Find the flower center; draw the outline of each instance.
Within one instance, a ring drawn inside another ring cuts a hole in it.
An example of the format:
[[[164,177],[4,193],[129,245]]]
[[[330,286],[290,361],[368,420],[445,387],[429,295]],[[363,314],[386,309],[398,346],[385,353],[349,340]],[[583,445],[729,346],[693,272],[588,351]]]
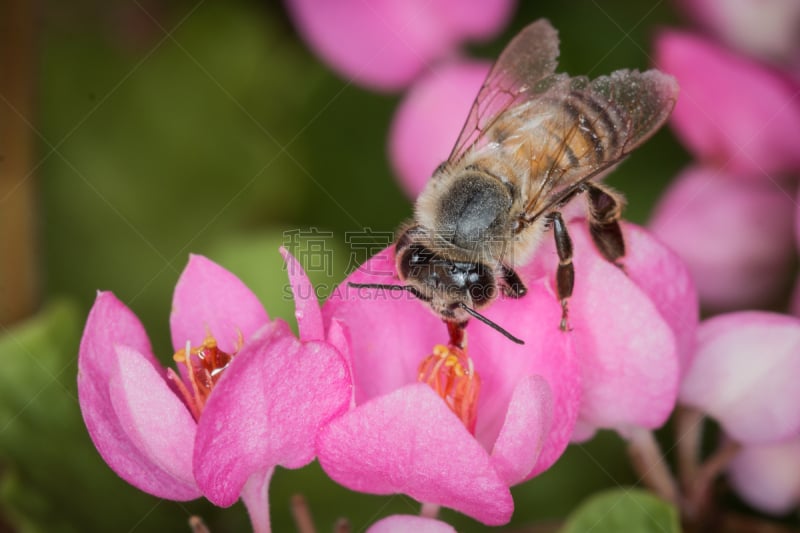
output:
[[[240,338],[235,352],[231,355],[223,351],[217,346],[216,338],[208,334],[200,346],[193,348],[188,340],[185,348],[180,350],[173,355],[173,360],[186,368],[192,390],[188,389],[183,381],[172,369],[168,369],[168,376],[174,381],[184,400],[189,407],[195,420],[199,420],[200,415],[214,387],[242,345],[242,339]]]
[[[419,368],[418,381],[429,384],[459,418],[468,430],[474,434],[477,416],[477,405],[480,388],[480,378],[474,369],[472,361],[467,354],[465,346],[461,347],[452,344],[446,345],[436,345],[433,349],[433,353],[424,359]]]

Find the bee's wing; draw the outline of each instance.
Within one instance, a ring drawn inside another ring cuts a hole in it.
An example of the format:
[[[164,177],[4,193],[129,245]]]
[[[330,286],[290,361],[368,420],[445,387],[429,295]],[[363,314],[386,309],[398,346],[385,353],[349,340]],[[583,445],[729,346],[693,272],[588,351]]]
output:
[[[553,85],[541,99],[532,103],[534,109],[549,117],[538,138],[530,138],[529,143],[536,144],[528,149],[545,155],[537,160],[548,164],[543,168],[532,169],[530,184],[537,189],[529,191],[525,212],[529,220],[534,219],[568,196],[583,182],[603,174],[650,137],[667,119],[677,99],[678,85],[674,78],[656,70],[644,72],[621,70],[590,81],[585,77],[576,77]]]
[[[677,100],[679,88],[674,78],[657,70],[650,70],[643,72],[627,70],[619,70],[591,81],[587,90],[596,96],[606,101],[609,109],[613,109],[624,120],[620,134],[621,141],[618,158],[625,156],[644,142],[667,120]]]
[[[504,111],[535,96],[537,83],[555,72],[559,50],[559,44],[557,32],[546,19],[541,19],[524,28],[506,47],[492,68],[477,95],[464,126],[449,157],[450,162],[456,161],[471,147],[480,141],[483,135]]]

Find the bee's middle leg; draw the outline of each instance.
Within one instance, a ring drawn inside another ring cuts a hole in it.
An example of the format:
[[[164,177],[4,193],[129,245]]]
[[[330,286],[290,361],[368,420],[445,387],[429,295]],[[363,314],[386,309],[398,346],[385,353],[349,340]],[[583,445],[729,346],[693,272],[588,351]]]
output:
[[[603,186],[589,182],[584,185],[588,197],[589,209],[589,224],[591,236],[596,246],[605,259],[619,267],[624,269],[620,260],[625,254],[625,245],[619,222],[624,203],[622,198],[612,190]]]
[[[557,295],[560,300],[562,309],[562,316],[560,324],[561,331],[569,330],[567,321],[568,313],[568,300],[572,294],[574,286],[574,267],[572,262],[573,254],[573,248],[572,241],[568,233],[566,225],[560,213],[558,212],[551,212],[547,217],[553,229],[554,233],[557,254],[559,259],[559,263],[556,274],[556,287]]]

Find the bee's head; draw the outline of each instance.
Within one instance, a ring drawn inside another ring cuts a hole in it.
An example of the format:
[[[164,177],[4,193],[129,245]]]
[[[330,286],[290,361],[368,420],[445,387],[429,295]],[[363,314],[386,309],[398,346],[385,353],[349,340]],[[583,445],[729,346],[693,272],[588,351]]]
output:
[[[470,316],[465,307],[476,309],[483,307],[496,298],[498,288],[493,270],[481,263],[452,260],[419,243],[411,243],[396,252],[397,270],[400,277],[418,298],[428,303],[435,313],[449,321],[466,322]]]
[[[397,242],[395,249],[396,262],[398,275],[407,284],[403,285],[367,283],[349,283],[353,287],[398,290],[405,290],[428,304],[436,314],[449,323],[465,324],[471,318],[475,318],[491,327],[518,344],[525,343],[481,314],[475,309],[485,306],[496,297],[498,290],[496,278],[493,270],[480,262],[458,261],[446,258],[444,254],[435,252],[426,242],[425,232],[420,226],[413,226],[404,232]]]

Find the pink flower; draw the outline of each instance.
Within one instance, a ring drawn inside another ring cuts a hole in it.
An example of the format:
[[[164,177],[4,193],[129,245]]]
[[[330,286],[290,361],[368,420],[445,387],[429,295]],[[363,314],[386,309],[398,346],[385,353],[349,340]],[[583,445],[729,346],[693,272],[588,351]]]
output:
[[[699,160],[699,166],[685,171],[659,202],[650,227],[687,262],[697,284],[703,303],[713,310],[728,310],[772,305],[782,295],[794,259],[791,241],[794,186],[786,177],[800,170],[800,86],[775,70],[732,52],[697,36],[672,31],[663,33],[656,41],[656,64],[662,69],[676,76],[681,86],[681,97],[671,117],[672,126],[681,140]],[[695,2],[703,5],[714,0]]]
[[[797,385],[797,378],[800,374],[800,318],[765,312],[738,312],[718,316],[703,322],[698,329],[696,353],[682,384],[680,394],[681,403],[694,407],[715,419],[729,436],[740,444],[768,444],[800,436],[800,389]]]
[[[677,0],[686,12],[705,29],[727,44],[747,53],[768,61],[781,62],[790,62],[800,60],[800,4],[795,0]]]
[[[443,323],[408,293],[348,288],[347,283],[396,283],[392,248],[382,251],[350,276],[325,304],[324,316],[345,322],[351,341],[356,408],[331,423],[320,435],[318,456],[323,469],[336,481],[352,489],[380,494],[405,493],[421,501],[449,506],[492,526],[508,522],[514,507],[509,488],[549,468],[562,453],[580,422],[583,437],[599,427],[658,427],[667,418],[675,402],[681,357],[696,323],[696,299],[687,274],[674,256],[633,225],[624,226],[630,250],[625,262],[630,277],[601,258],[590,243],[584,221],[571,225],[575,248],[576,286],[570,305],[571,334],[559,330],[561,311],[553,286],[556,255],[552,246],[544,246],[533,263],[519,270],[529,289],[522,300],[499,299],[485,312],[489,318],[527,341],[519,346],[479,322],[468,327],[466,366],[472,362],[481,387],[478,398],[460,398],[461,403],[472,401],[476,416],[473,433],[461,420],[429,385],[418,382],[420,363],[447,337]],[[464,378],[456,372],[452,375],[457,391]]]
[[[580,363],[584,393],[579,421],[581,431],[607,428],[624,432],[630,427],[659,428],[673,410],[677,393],[678,379],[691,363],[699,311],[697,294],[689,273],[681,260],[643,229],[631,223],[622,223],[627,253],[623,260],[625,273],[602,258],[591,241],[585,221],[579,219],[569,225],[575,249],[575,290],[570,301],[572,333]],[[534,263],[523,269],[532,278],[538,270],[550,284],[554,281],[557,258],[554,245],[548,242],[537,254]]]
[[[419,79],[409,90],[396,112],[392,124],[389,141],[390,158],[400,181],[410,198],[416,198],[436,168],[448,156],[456,141],[474,100],[491,66],[490,62],[468,61],[454,61],[437,67]]]
[[[697,286],[701,301],[711,309],[726,310],[767,306],[784,297],[795,253],[793,228],[794,198],[770,182],[737,179],[721,169],[697,166],[686,169],[675,181],[658,203],[649,225],[653,232],[684,259]]]
[[[669,31],[661,34],[655,42],[656,64],[658,68],[676,77],[681,87],[681,96],[671,116],[671,123],[678,136],[694,155],[706,165],[723,168],[726,172],[766,180],[776,180],[784,173],[800,170],[800,152],[797,140],[800,136],[800,87],[772,69],[735,54],[703,38],[682,32]]]
[[[741,445],[741,449],[728,466],[731,483],[738,493],[754,507],[770,513],[782,513],[797,505],[800,500],[800,446],[800,390],[797,386],[797,377],[800,373],[800,319],[774,313],[750,311],[721,315],[703,322],[698,329],[696,354],[681,386],[680,401],[711,417],[720,424],[726,437]]]
[[[736,492],[750,505],[762,511],[773,514],[784,514],[800,505],[800,437],[776,444],[745,446],[732,461],[729,467],[729,479]]]
[[[448,524],[434,519],[410,515],[393,515],[380,520],[368,528],[367,533],[406,533],[412,531],[416,533],[455,533],[456,530]]]
[[[384,0],[365,2],[358,0],[288,0],[287,7],[300,33],[317,53],[343,75],[362,85],[384,90],[395,90],[407,85],[432,63],[453,54],[463,40],[487,39],[502,28],[510,16],[514,4],[513,0],[407,0],[403,2]]]
[[[183,377],[163,369],[154,356],[147,336],[137,317],[110,292],[100,292],[88,318],[80,348],[78,386],[80,404],[86,426],[101,456],[118,475],[139,489],[159,497],[177,500],[190,500],[204,495],[214,503],[228,505],[243,496],[256,531],[270,531],[266,491],[274,465],[296,468],[313,460],[315,432],[330,418],[346,408],[350,395],[349,374],[338,349],[323,341],[319,327],[308,333],[307,320],[300,324],[305,333],[304,343],[294,338],[284,322],[271,322],[255,296],[231,273],[200,255],[191,257],[176,286],[170,322],[176,361],[185,363]],[[313,379],[313,390],[297,386]],[[301,272],[293,277],[305,279]]]

